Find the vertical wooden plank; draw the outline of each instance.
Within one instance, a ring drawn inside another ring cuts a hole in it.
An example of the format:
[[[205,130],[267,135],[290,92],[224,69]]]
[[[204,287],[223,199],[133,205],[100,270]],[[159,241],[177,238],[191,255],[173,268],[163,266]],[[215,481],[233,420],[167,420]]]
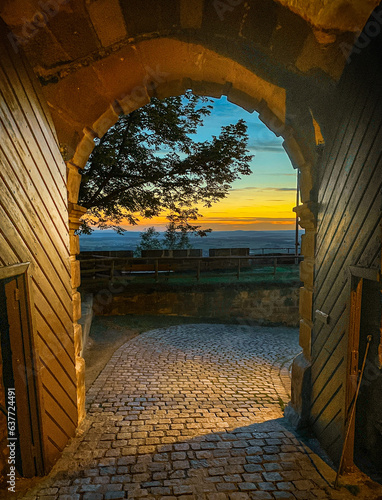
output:
[[[346,413],[347,419],[352,406],[354,397],[356,392],[359,372],[359,346],[361,319],[362,292],[363,288],[363,279],[359,279],[356,287],[351,290],[350,309],[350,321],[349,326],[348,349],[347,375],[346,386]],[[354,448],[355,428],[355,421],[353,419],[345,452],[343,466],[345,471],[353,467]],[[344,423],[347,425],[347,421]]]
[[[19,292],[16,279],[14,279],[5,285],[5,291],[7,303],[7,311],[9,326],[9,332],[12,355],[12,362],[16,397],[17,421],[19,436],[18,435],[21,455],[23,476],[29,477],[33,477],[36,473],[33,454],[33,441],[28,400],[28,393],[26,367],[22,329],[19,304]]]
[[[29,413],[31,426],[32,442],[35,465],[35,474],[42,475],[44,471],[43,455],[41,433],[41,418],[39,410],[39,398],[37,385],[37,375],[39,372],[37,368],[36,350],[33,335],[33,330],[31,322],[27,287],[26,282],[27,276],[23,275],[16,278],[19,300],[19,308],[21,323],[21,330],[24,348],[24,353],[26,376],[27,391],[29,407]]]

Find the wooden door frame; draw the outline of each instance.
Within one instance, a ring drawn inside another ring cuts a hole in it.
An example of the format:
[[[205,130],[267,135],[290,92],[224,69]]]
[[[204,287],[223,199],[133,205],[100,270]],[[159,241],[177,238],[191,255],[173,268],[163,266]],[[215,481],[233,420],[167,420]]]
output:
[[[45,474],[45,463],[41,412],[41,383],[39,375],[40,371],[39,361],[35,344],[36,332],[34,317],[32,312],[34,303],[31,285],[31,262],[27,262],[0,268],[0,280],[6,280],[13,279],[17,280],[17,288],[21,287],[20,294],[20,323],[22,327],[20,345],[15,344],[14,339],[10,339],[12,348],[12,340],[15,351],[12,356],[23,355],[22,365],[25,366],[25,370],[20,371],[17,376],[19,384],[25,384],[27,397],[17,409],[17,419],[19,423],[26,425],[28,429],[23,428],[24,432],[23,436],[20,435],[20,444],[22,472],[23,477],[31,477]],[[12,371],[15,372],[15,366]]]
[[[366,268],[355,266],[349,266],[349,281],[350,287],[348,339],[348,347],[346,379],[346,392],[345,415],[344,430],[346,428],[351,406],[356,390],[358,377],[359,357],[359,349],[361,322],[361,311],[363,292],[363,284],[365,280],[381,282],[381,273],[375,269]],[[344,456],[343,471],[351,472],[354,468],[355,421],[355,417],[352,422]]]

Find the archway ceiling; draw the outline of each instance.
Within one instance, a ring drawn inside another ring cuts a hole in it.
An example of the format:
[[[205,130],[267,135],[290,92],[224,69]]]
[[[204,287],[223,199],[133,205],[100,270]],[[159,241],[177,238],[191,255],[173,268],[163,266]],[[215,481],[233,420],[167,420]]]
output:
[[[378,0],[262,0],[135,0],[129,2],[122,0],[4,0],[0,9],[0,15],[14,34],[27,54],[32,65],[41,77],[62,78],[70,71],[107,55],[122,45],[135,42],[142,38],[164,36],[189,39],[194,42],[208,40],[223,49],[223,45],[241,42],[247,46],[252,46],[261,53],[272,57],[275,63],[286,65],[293,71],[305,73],[320,69],[326,74],[335,78],[340,75],[344,60],[340,47],[342,42],[354,40],[354,32],[361,30]],[[45,13],[45,24],[41,12]]]
[[[222,87],[222,91],[210,90],[209,95],[225,93],[224,85],[231,85],[240,80],[241,85],[235,89],[260,99],[264,97],[279,118],[288,113],[287,101],[295,103],[304,102],[306,108],[318,108],[342,73],[346,60],[340,45],[354,42],[354,33],[362,28],[378,0],[315,0],[213,0],[85,0],[4,0],[0,8],[0,14],[10,30],[12,44],[21,46],[42,84],[56,125],[60,141],[74,148],[83,135],[84,127],[91,126],[114,101],[145,81],[148,64],[151,72],[157,69],[171,74],[166,80],[175,82],[178,92],[185,83],[184,77],[207,83],[213,81]],[[245,72],[255,75],[244,89]],[[214,64],[217,74],[216,78],[211,77]],[[250,87],[259,84],[259,92]],[[235,103],[241,100],[236,94]],[[40,14],[45,10],[45,20]]]

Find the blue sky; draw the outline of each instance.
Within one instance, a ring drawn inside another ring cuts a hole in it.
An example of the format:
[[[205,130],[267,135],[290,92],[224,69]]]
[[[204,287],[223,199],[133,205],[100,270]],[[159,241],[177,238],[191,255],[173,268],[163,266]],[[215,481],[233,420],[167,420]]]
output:
[[[244,119],[248,126],[249,144],[250,154],[255,155],[251,164],[252,174],[234,182],[227,198],[209,208],[200,207],[200,212],[203,216],[198,223],[205,227],[209,227],[215,230],[270,230],[295,229],[295,215],[292,210],[296,203],[296,174],[286,153],[282,146],[283,139],[274,135],[260,120],[257,113],[249,113],[240,107],[229,102],[225,96],[218,100],[214,99],[212,112],[210,116],[204,119],[204,126],[199,129],[198,134],[194,138],[199,141],[210,140],[213,135],[219,135],[221,127],[236,122],[240,119]],[[151,220],[142,220],[134,229],[139,231],[143,229],[154,225],[158,230],[164,230],[167,221],[164,215]]]

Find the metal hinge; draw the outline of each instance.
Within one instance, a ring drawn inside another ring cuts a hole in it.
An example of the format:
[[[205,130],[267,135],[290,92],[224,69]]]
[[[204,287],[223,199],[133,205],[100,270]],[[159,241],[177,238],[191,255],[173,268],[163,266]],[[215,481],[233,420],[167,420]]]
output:
[[[14,292],[16,302],[17,301],[21,300],[20,299],[20,292],[18,288],[16,288]]]

